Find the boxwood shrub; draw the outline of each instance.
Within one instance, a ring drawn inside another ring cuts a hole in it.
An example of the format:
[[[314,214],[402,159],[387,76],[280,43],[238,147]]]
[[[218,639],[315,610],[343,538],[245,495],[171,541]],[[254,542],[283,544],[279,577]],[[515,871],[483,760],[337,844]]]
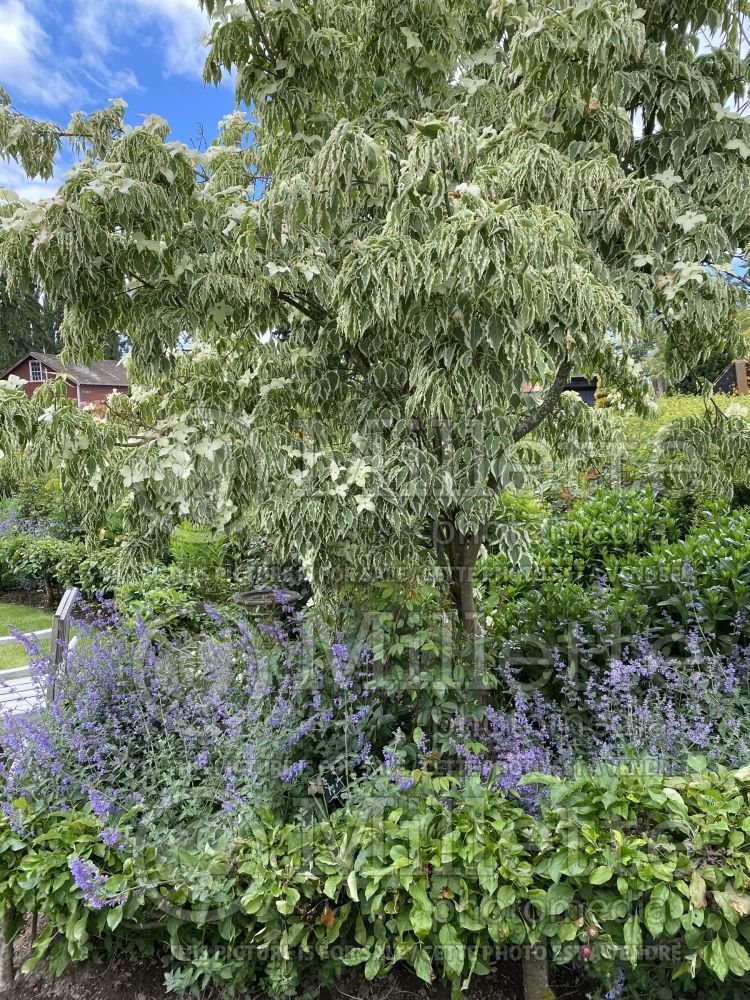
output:
[[[750,768],[732,773],[695,757],[685,777],[664,777],[646,766],[581,772],[568,781],[532,774],[527,780],[547,787],[541,815],[532,818],[513,801],[471,780],[424,769],[412,772],[404,790],[373,775],[344,806],[328,815],[312,787],[295,820],[256,813],[232,836],[217,816],[209,835],[185,843],[176,832],[141,830],[136,810],[121,817],[115,830],[88,813],[35,814],[33,803],[15,803],[24,816],[19,828],[4,822],[0,836],[0,899],[14,930],[37,908],[43,916],[43,929],[23,967],[27,972],[45,955],[56,973],[73,961],[105,959],[117,952],[135,957],[156,956],[164,962],[168,987],[179,992],[213,987],[237,993],[253,986],[280,996],[292,992],[306,973],[313,972],[319,984],[334,980],[350,967],[361,967],[368,981],[385,974],[397,962],[406,962],[427,984],[440,980],[460,991],[498,959],[541,944],[558,964],[578,959],[606,984],[643,962],[670,966],[676,981],[702,980],[750,985]]]

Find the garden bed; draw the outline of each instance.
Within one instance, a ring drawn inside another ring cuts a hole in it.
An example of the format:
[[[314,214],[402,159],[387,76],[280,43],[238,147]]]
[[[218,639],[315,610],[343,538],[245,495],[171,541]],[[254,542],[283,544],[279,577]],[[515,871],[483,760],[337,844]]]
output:
[[[102,586],[112,550],[93,551],[85,570],[73,559],[77,544],[32,535],[7,541],[30,565],[52,566],[53,589],[70,582],[83,592],[76,650],[56,680],[56,703],[33,716],[7,719],[4,739],[15,764],[4,776],[0,838],[0,898],[13,914],[11,934],[38,911],[41,934],[32,953],[27,933],[16,942],[16,998],[164,1000],[183,991],[202,1000],[217,1000],[227,985],[235,996],[445,1000],[461,991],[471,1000],[514,1000],[525,995],[521,962],[507,959],[535,948],[527,969],[527,996],[550,998],[528,982],[545,971],[536,944],[546,939],[555,1000],[738,1000],[750,976],[750,729],[749,510],[718,497],[683,497],[652,488],[587,488],[581,496],[551,488],[542,495],[507,491],[495,515],[498,539],[507,524],[515,525],[527,561],[512,559],[503,543],[491,541],[474,583],[488,670],[477,678],[475,644],[465,642],[442,589],[426,583],[347,585],[340,605],[294,609],[276,588],[277,613],[248,619],[228,594],[251,587],[201,556],[185,529],[175,534],[170,557],[127,584]],[[9,593],[0,617],[28,632],[48,623],[44,591]],[[48,690],[51,664],[32,655],[31,674],[39,692]],[[483,706],[476,706],[475,682],[485,687]]]
[[[2,994],[10,1000],[86,1000],[169,1000],[163,984],[163,970],[158,965],[151,963],[136,963],[122,959],[106,965],[89,963],[71,966],[62,976],[53,976],[43,963],[27,976],[17,975],[13,989]],[[15,951],[17,963],[23,961],[29,950],[29,928],[17,940]]]
[[[16,589],[5,591],[0,594],[0,603],[33,608],[37,608],[41,610],[48,611],[49,607],[46,595],[43,590],[18,588]]]
[[[27,976],[17,976],[13,989],[7,994],[8,1000],[135,1000],[169,1000],[175,994],[165,992],[163,968],[154,962],[128,962],[123,959],[104,964],[86,962],[71,966],[60,976],[53,976],[43,962]],[[368,983],[358,972],[351,973],[334,986],[321,991],[320,1000],[340,1000],[348,998],[359,1000],[406,1000],[449,1000],[450,990],[441,985],[429,987],[403,966],[380,980]],[[465,996],[467,1000],[517,1000],[523,996],[522,968],[517,961],[500,962],[491,975],[475,979]],[[558,1000],[586,1000],[594,984],[578,969],[554,968],[550,978]],[[29,924],[15,941],[15,964],[20,965],[28,955],[30,947]],[[201,1000],[215,1000],[217,991],[210,989],[201,993]],[[310,982],[302,985],[315,992],[320,983]]]

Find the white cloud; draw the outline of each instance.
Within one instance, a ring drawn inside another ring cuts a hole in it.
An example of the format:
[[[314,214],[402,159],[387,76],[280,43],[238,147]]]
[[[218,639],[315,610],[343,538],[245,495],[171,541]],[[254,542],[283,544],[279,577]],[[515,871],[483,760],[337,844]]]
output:
[[[205,55],[201,41],[210,25],[197,0],[70,0],[70,6],[45,3],[41,0],[0,0],[0,83],[15,100],[49,108],[85,107],[115,96],[124,96],[141,89],[136,73],[129,64],[129,50],[134,42],[149,51],[165,77],[200,78]]]
[[[210,25],[197,0],[70,0],[66,4],[44,0],[0,0],[0,85],[8,91],[16,104],[66,111],[100,105],[114,97],[126,96],[143,88],[129,63],[133,42],[150,53],[165,77],[181,76],[195,80],[201,76],[206,49],[200,44]],[[0,162],[0,188],[9,188],[25,199],[36,200],[55,194],[66,166],[61,163],[50,181],[29,180],[17,164]]]
[[[169,75],[201,77],[206,52],[201,42],[209,27],[209,21],[206,14],[200,8],[196,0],[133,0],[147,23],[153,18],[161,24],[165,72]]]
[[[200,77],[205,56],[201,40],[209,26],[209,19],[201,10],[197,0],[74,0],[74,30],[84,49],[101,57],[114,58],[121,44],[130,36],[137,36],[141,43],[152,46],[166,76]]]
[[[13,162],[0,162],[0,188],[10,189],[22,198],[35,201],[44,198],[52,197],[58,189],[60,182],[60,176],[54,176],[49,181],[37,180],[32,180],[27,177],[22,168]]]
[[[14,97],[35,102],[47,107],[67,106],[84,98],[85,90],[75,78],[56,67],[60,61],[53,51],[50,38],[37,18],[22,0],[0,0],[0,82]]]

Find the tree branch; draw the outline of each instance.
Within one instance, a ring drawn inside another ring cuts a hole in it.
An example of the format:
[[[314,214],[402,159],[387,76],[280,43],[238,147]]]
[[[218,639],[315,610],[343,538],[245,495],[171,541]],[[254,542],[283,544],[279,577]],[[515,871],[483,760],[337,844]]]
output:
[[[316,312],[316,307],[305,304],[288,293],[272,288],[272,292],[280,300],[293,307],[313,321],[317,323],[323,323],[327,317],[327,313],[322,309],[318,307]]]
[[[530,413],[518,423],[512,434],[512,439],[515,444],[521,440],[538,427],[542,422],[553,410],[556,405],[570,378],[573,363],[565,359],[560,365],[554,380],[542,402]]]
[[[658,80],[653,99],[653,105],[647,120],[644,126],[643,135],[650,138],[654,133],[657,115],[659,108],[659,101],[661,97],[662,87],[662,81]]]
[[[250,3],[246,3],[246,7],[257,30],[262,43],[266,49],[266,57],[271,60],[275,59],[274,53],[267,35],[264,30],[258,14]]]

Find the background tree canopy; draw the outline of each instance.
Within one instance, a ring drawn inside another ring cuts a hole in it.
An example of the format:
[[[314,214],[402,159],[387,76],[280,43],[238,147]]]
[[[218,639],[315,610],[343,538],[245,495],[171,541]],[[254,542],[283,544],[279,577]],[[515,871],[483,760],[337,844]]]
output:
[[[743,116],[749,73],[742,28],[747,2],[651,4],[645,10],[626,0],[543,3],[476,0],[313,0],[271,0],[226,4],[205,0],[214,21],[206,79],[236,72],[238,100],[253,111],[226,117],[219,140],[203,154],[168,140],[168,125],[154,116],[135,129],[123,125],[123,102],[60,126],[30,121],[3,98],[0,114],[0,151],[34,175],[49,176],[60,143],[70,140],[81,158],[54,199],[34,205],[8,201],[1,211],[0,266],[13,290],[36,278],[51,302],[64,302],[63,337],[72,357],[100,352],[111,329],[121,330],[132,342],[132,375],[142,388],[102,425],[57,398],[35,439],[60,456],[65,481],[92,493],[90,529],[112,501],[122,503],[129,528],[129,563],[157,547],[182,512],[229,527],[251,511],[283,550],[296,550],[319,585],[341,571],[382,575],[432,554],[467,625],[473,626],[472,572],[498,492],[524,472],[542,444],[564,450],[593,432],[608,438],[607,410],[594,414],[562,390],[571,372],[599,373],[615,402],[643,409],[649,388],[633,360],[643,342],[659,341],[676,379],[735,341],[740,290],[721,278],[744,249],[750,217],[750,127]],[[23,441],[56,389],[30,404],[10,386],[2,391],[5,437]],[[175,350],[183,331],[191,331],[194,347],[187,356]]]
[[[33,287],[20,298],[10,298],[5,282],[0,279],[0,373],[31,350],[53,353],[57,353],[62,347],[58,332],[62,316],[62,308],[49,306],[37,288]]]

